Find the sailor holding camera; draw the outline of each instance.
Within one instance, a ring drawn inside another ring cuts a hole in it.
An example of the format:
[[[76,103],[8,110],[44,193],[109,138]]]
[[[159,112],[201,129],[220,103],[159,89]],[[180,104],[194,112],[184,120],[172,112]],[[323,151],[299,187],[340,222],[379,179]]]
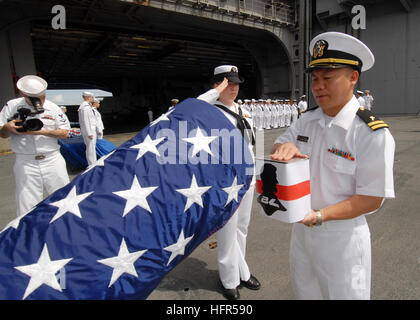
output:
[[[68,138],[70,124],[60,108],[51,101],[46,100],[45,92],[48,84],[44,79],[33,75],[28,75],[19,79],[16,85],[23,97],[9,100],[0,113],[0,137],[5,138],[11,137],[10,144],[12,150],[16,155],[16,161],[14,167],[14,172],[16,184],[16,194],[17,216],[25,215],[38,203],[43,200],[44,187],[49,194],[66,185],[69,181],[65,160],[60,153],[57,139]]]

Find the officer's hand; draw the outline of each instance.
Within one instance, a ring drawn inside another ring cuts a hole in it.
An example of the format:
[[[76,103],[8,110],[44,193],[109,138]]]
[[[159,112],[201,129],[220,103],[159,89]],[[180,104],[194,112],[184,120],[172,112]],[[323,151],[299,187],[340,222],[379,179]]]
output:
[[[15,134],[20,135],[25,134],[17,131],[17,129],[22,128],[22,125],[19,124],[23,121],[19,120],[12,120],[10,121],[4,125],[4,129],[10,132]]]
[[[219,94],[221,93],[227,88],[228,84],[228,80],[227,78],[223,78],[225,79],[216,87],[215,88],[219,93]]]
[[[316,224],[317,223],[317,219],[315,211],[311,209],[311,211],[308,215],[307,214],[303,220],[299,221],[299,223],[302,223],[306,225],[307,226],[312,226]]]
[[[275,144],[272,149],[271,152],[270,158],[273,160],[280,161],[287,161],[292,159],[293,158],[308,158],[308,156],[301,153],[297,147],[292,143],[285,143],[283,144]]]

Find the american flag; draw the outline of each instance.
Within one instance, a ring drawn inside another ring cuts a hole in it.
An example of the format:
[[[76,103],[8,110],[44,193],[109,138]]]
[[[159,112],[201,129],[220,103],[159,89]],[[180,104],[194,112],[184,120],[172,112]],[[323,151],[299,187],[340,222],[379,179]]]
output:
[[[12,221],[0,232],[0,299],[146,299],[167,273],[186,257],[208,237],[222,227],[235,212],[252,179],[248,172],[253,169],[250,152],[239,132],[218,108],[196,99],[187,99],[151,123],[137,135],[75,177],[71,183],[53,193],[23,216]]]

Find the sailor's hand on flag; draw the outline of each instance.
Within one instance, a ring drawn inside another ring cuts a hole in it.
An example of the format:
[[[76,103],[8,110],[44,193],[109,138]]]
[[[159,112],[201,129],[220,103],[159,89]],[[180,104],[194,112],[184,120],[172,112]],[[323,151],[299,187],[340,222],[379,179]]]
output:
[[[273,160],[280,161],[287,161],[292,159],[293,158],[308,158],[308,156],[301,153],[297,147],[292,143],[285,143],[283,144],[275,144],[272,149],[271,152],[270,158]]]

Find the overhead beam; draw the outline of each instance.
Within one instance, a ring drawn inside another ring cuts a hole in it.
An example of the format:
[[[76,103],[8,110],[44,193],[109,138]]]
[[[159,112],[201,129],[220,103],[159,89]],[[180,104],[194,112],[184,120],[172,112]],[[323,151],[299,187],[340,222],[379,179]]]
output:
[[[411,11],[412,7],[412,1],[410,0],[400,0],[400,2],[403,7],[408,14]]]

